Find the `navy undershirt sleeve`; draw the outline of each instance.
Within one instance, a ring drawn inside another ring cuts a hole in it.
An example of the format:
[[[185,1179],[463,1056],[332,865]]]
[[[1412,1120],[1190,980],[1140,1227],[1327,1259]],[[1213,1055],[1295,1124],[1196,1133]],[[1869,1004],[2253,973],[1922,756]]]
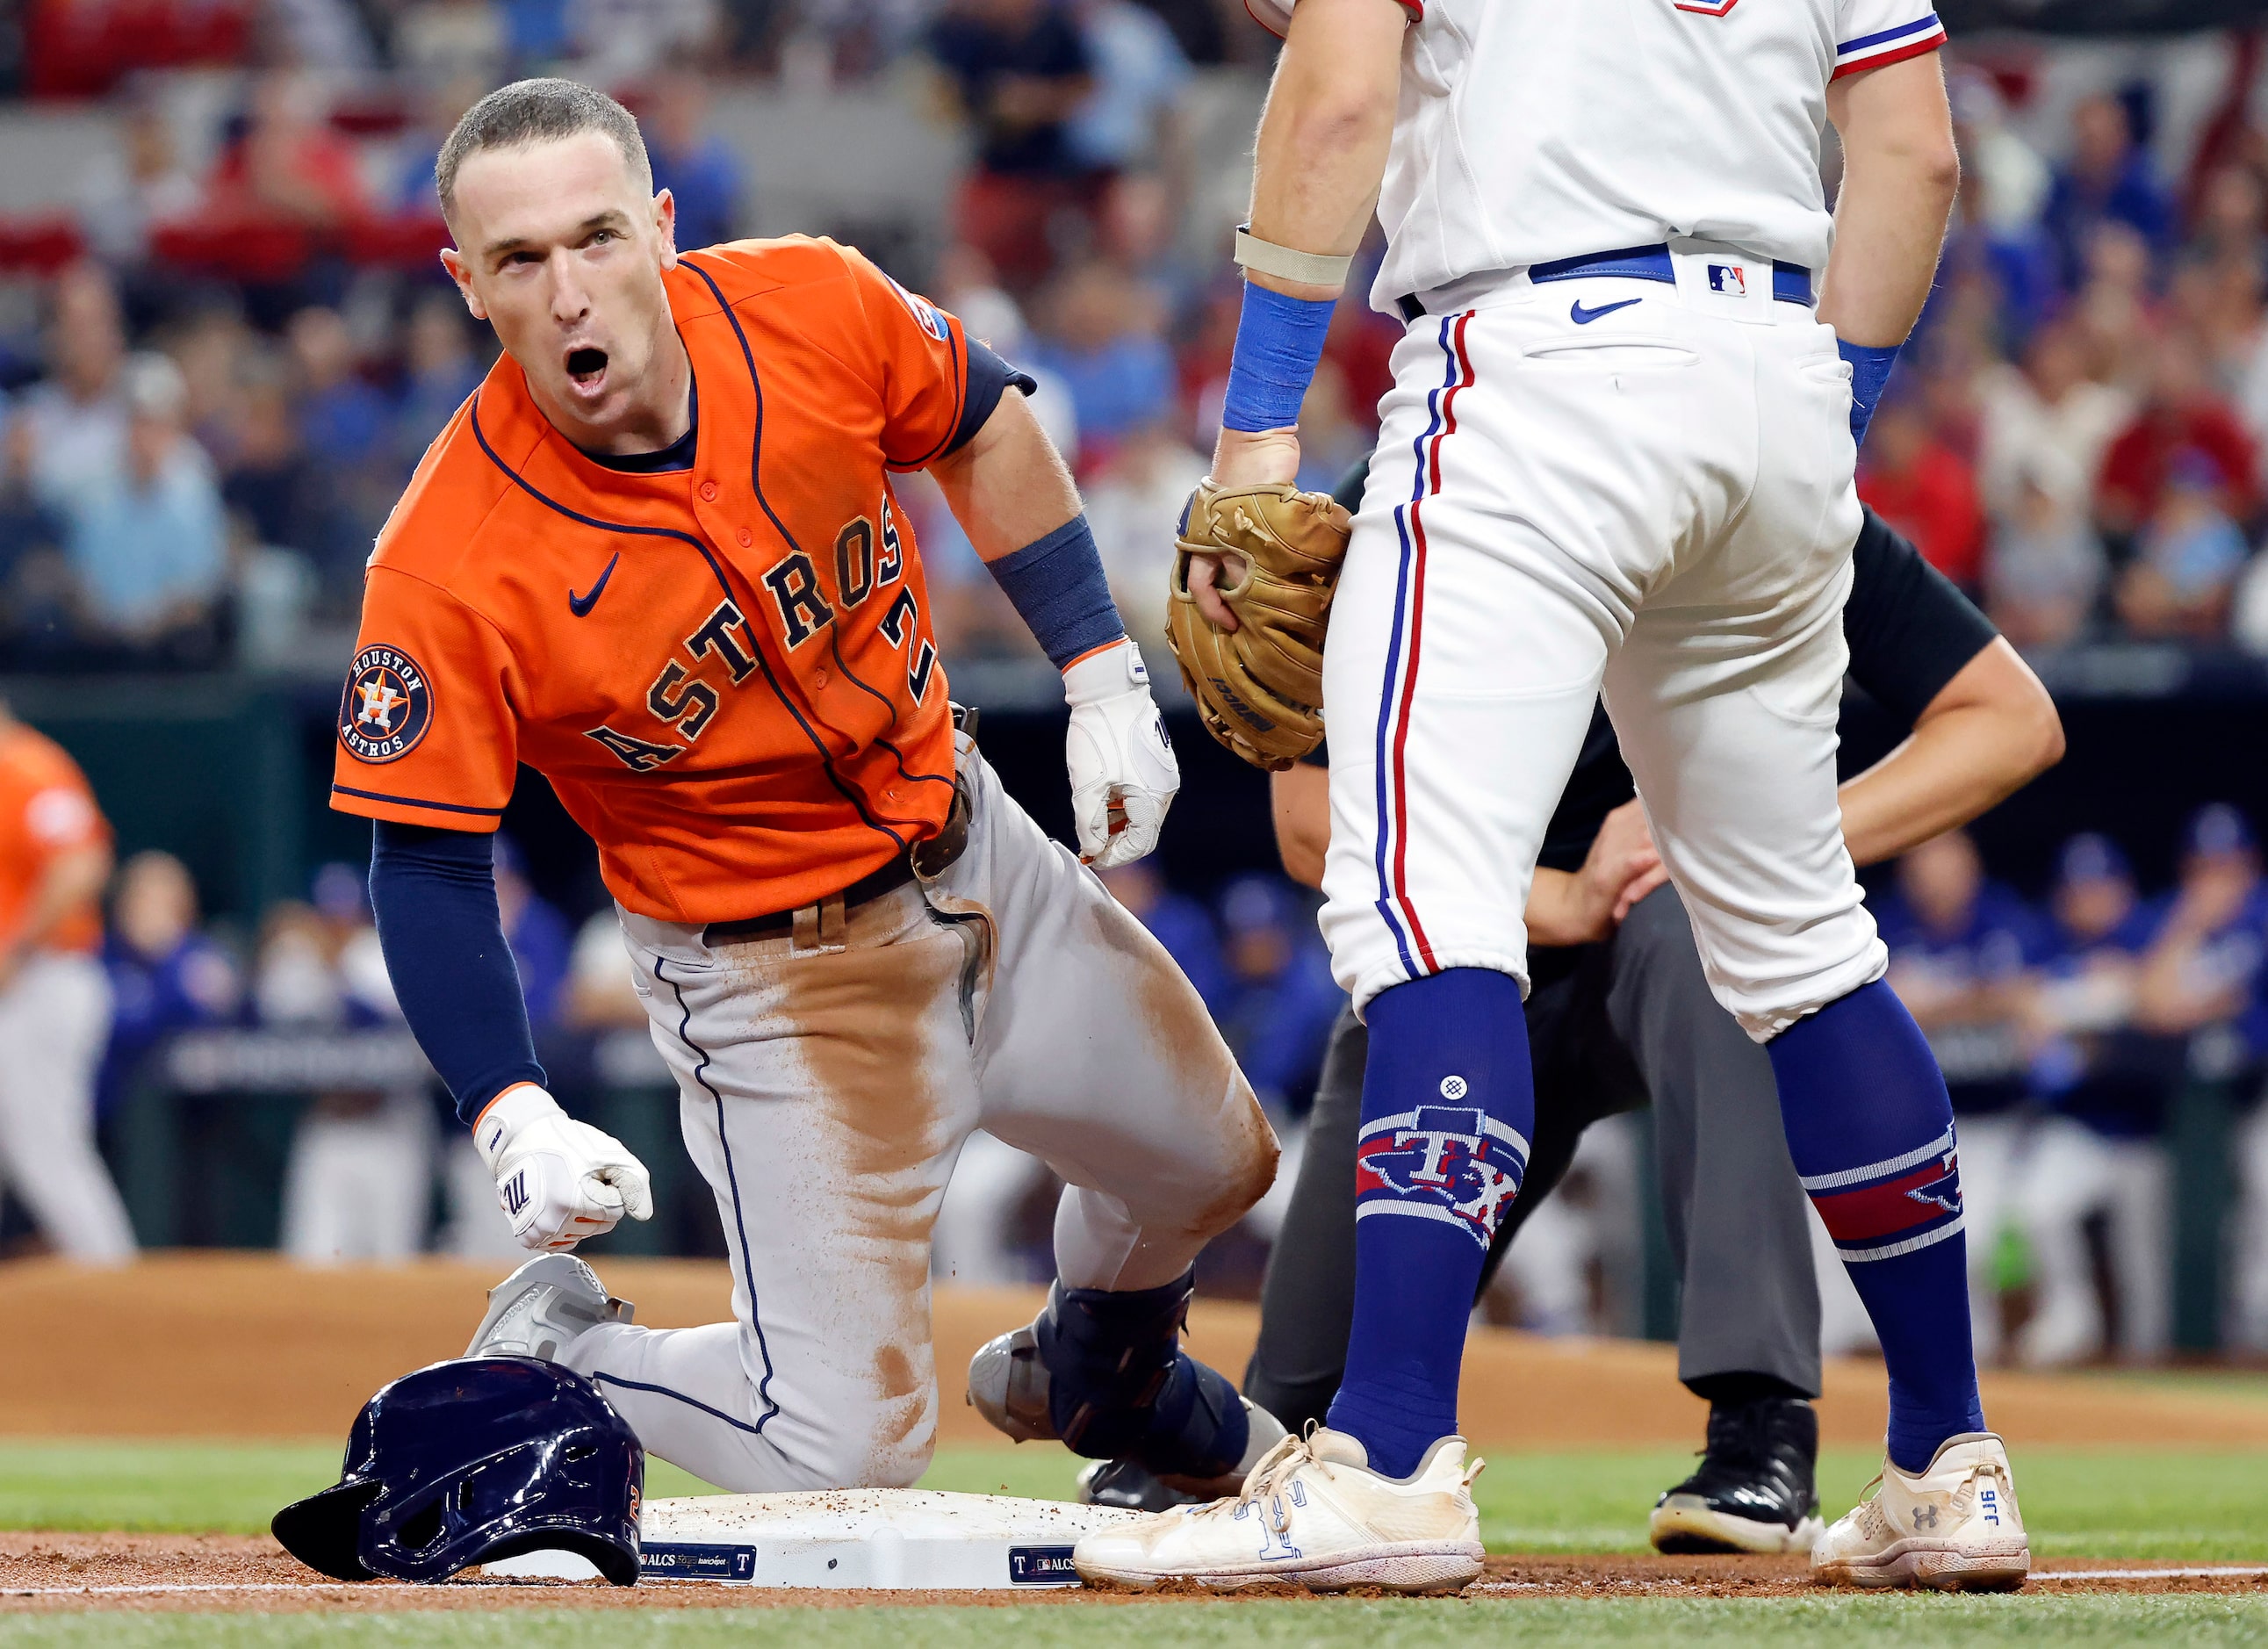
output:
[[[536,1059],[517,968],[503,931],[494,881],[492,836],[379,821],[374,829],[370,890],[381,946],[400,1005],[423,1052],[451,1091],[460,1116],[469,1124],[490,1099],[518,1082],[546,1083],[545,1072]]]
[[[1012,386],[1028,397],[1039,387],[1035,378],[1009,364],[980,340],[967,338],[967,379],[961,416],[945,453],[948,455],[966,445],[990,417],[1005,391]]]

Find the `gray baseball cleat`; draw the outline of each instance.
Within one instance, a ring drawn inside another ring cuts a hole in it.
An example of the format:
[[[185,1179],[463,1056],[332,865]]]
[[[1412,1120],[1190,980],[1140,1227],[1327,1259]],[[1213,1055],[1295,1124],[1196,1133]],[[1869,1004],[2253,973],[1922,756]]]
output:
[[[609,1294],[589,1264],[568,1254],[546,1254],[529,1260],[489,1292],[489,1309],[466,1352],[466,1357],[522,1355],[558,1362],[565,1347],[588,1329],[602,1323],[631,1323],[635,1307]]]

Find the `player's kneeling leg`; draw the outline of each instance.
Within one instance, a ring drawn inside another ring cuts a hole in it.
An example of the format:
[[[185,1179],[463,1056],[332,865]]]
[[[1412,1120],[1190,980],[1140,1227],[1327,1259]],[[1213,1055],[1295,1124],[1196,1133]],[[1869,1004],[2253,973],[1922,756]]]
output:
[[[1194,1358],[1179,1343],[1194,1289],[1193,1273],[1160,1286],[1135,1292],[1053,1286],[1047,1307],[1032,1324],[988,1342],[971,1363],[970,1399],[994,1425],[1017,1439],[1058,1439],[1075,1453],[1092,1458],[1134,1460],[1174,1488],[1205,1498],[1231,1491],[1285,1432],[1271,1416],[1241,1396],[1229,1379]]]

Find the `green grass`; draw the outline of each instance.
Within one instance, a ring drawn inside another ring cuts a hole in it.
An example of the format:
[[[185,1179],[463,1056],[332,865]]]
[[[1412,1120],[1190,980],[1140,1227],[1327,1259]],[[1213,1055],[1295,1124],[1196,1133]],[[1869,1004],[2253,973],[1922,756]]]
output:
[[[0,1440],[0,1528],[259,1532],[276,1507],[335,1479],[339,1454],[334,1446]],[[2017,1453],[2018,1483],[2040,1556],[2268,1562],[2268,1451],[2125,1450],[2032,1447]],[[1670,1449],[1547,1454],[1497,1453],[1475,1487],[1491,1550],[1536,1552],[1627,1552],[1645,1550],[1645,1514],[1656,1495],[1691,1469],[1691,1455]],[[1067,1498],[1079,1462],[1057,1447],[941,1451],[924,1482],[925,1487]],[[1822,1461],[1821,1494],[1830,1516],[1851,1505],[1880,1460],[1861,1451],[1829,1449]],[[703,1492],[707,1486],[670,1466],[652,1462],[647,1489],[651,1497]]]
[[[1140,1607],[801,1610],[532,1611],[275,1616],[92,1614],[0,1617],[0,1643],[68,1649],[275,1649],[304,1644],[513,1649],[1160,1649],[1161,1645],[1254,1649],[1458,1649],[1521,1638],[1564,1645],[1732,1644],[1768,1646],[1896,1643],[1903,1649],[2001,1644],[2250,1645],[2268,1643],[2268,1599],[2101,1596],[2063,1598],[1824,1597],[1752,1601],[1653,1600],[1175,1603]]]
[[[2031,1595],[2014,1599],[1828,1595],[1773,1600],[1570,1599],[1155,1604],[1128,1608],[710,1609],[596,1613],[541,1610],[360,1614],[128,1613],[0,1616],[0,1645],[65,1649],[262,1649],[305,1644],[514,1649],[704,1649],[712,1645],[853,1649],[1160,1649],[1160,1645],[1236,1645],[1238,1649],[1458,1649],[1520,1635],[1562,1645],[1873,1645],[2131,1644],[2268,1645],[2268,1597]],[[335,1446],[0,1441],[0,1528],[260,1530],[275,1507],[335,1478]],[[2268,1561],[2268,1452],[2030,1450],[2018,1456],[2025,1506],[2042,1556]],[[1690,1456],[1675,1450],[1499,1454],[1476,1485],[1486,1540],[1497,1550],[1612,1552],[1642,1550],[1645,1507],[1690,1467]],[[931,1487],[1052,1497],[1069,1494],[1078,1462],[1058,1447],[945,1451],[924,1482]],[[1830,1510],[1849,1503],[1876,1463],[1859,1451],[1829,1450],[1821,1480]],[[703,1491],[706,1485],[656,1462],[648,1480],[655,1496]]]

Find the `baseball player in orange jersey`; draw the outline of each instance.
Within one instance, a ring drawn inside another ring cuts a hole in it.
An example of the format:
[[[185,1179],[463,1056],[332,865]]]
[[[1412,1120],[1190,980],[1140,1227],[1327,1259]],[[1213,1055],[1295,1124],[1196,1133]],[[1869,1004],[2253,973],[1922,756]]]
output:
[[[52,740],[19,721],[0,703],[0,1167],[5,1189],[21,1198],[44,1235],[63,1255],[84,1263],[116,1263],[132,1257],[136,1244],[123,1205],[94,1144],[94,1087],[112,1018],[111,988],[95,953],[102,937],[99,898],[112,865],[111,832],[77,762]]]
[[[753,241],[680,254],[631,117],[586,88],[547,79],[507,85],[471,109],[443,150],[437,176],[457,245],[444,262],[507,353],[429,451],[372,556],[360,637],[341,709],[334,806],[375,820],[372,900],[401,1005],[469,1122],[521,1241],[549,1252],[497,1288],[471,1350],[549,1357],[593,1379],[656,1454],[740,1491],[911,1483],[926,1468],[936,1427],[928,1289],[930,1228],[962,1141],[979,1126],[1046,1159],[1067,1182],[1055,1230],[1060,1280],[1040,1321],[1003,1340],[972,1395],[1015,1435],[1055,1435],[1095,1456],[1131,1448],[1182,1478],[1233,1479],[1281,1432],[1178,1347],[1194,1255],[1267,1189],[1277,1143],[1197,995],[1158,945],[1007,797],[948,707],[916,542],[895,505],[890,473],[926,467],[1065,679],[1073,799],[1085,856],[1116,864],[1150,850],[1179,777],[1138,654],[1116,615],[1070,478],[1024,404],[1021,376],[853,252],[824,240]],[[544,1090],[497,916],[488,846],[522,762],[542,772],[597,843],[659,1048],[678,1078],[686,1145],[714,1189],[731,1257],[733,1321],[681,1331],[642,1329],[566,1248],[651,1210],[645,1171],[617,1141],[566,1116]]]

